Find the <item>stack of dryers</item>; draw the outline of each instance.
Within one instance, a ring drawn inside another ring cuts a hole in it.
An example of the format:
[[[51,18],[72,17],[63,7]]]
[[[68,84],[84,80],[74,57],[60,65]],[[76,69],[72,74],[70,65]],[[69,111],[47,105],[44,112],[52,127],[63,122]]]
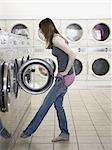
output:
[[[23,119],[27,111],[30,107],[30,96],[23,91],[20,87],[17,81],[17,75],[18,71],[21,66],[29,57],[29,50],[28,52],[29,44],[29,39],[25,37],[18,35],[13,34],[4,32],[1,29],[0,34],[0,149],[2,150],[6,150],[11,149],[12,145],[16,141],[17,135]]]
[[[62,35],[68,40],[69,44],[69,45],[73,50],[76,55],[76,59],[74,64],[74,68],[76,76],[76,80],[73,85],[72,83],[71,89],[72,87],[75,88],[86,87],[87,83],[86,85],[87,77],[87,21],[85,20],[61,20],[61,25]]]
[[[111,82],[110,82],[112,78],[111,73],[111,43],[112,39],[111,30],[111,20],[107,19],[103,20],[99,19],[101,20],[89,20],[88,23],[88,86],[92,85],[94,86],[105,87],[109,87],[111,86]]]

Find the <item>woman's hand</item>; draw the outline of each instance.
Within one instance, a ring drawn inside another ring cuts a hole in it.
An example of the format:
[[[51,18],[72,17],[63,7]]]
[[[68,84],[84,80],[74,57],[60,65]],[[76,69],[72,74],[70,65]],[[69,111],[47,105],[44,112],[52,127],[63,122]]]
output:
[[[62,77],[68,74],[67,73],[66,71],[63,72],[59,72],[57,75],[57,76]]]

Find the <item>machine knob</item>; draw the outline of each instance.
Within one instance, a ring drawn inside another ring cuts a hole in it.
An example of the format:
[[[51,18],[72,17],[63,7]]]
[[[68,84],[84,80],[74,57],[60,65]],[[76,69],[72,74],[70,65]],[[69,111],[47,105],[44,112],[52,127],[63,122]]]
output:
[[[106,52],[108,52],[108,48],[105,48]]]

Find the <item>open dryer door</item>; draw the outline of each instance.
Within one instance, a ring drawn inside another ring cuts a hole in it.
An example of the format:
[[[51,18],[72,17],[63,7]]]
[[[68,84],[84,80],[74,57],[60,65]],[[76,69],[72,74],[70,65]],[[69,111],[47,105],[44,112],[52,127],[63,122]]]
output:
[[[36,94],[40,94],[44,92],[50,88],[53,82],[54,76],[55,66],[52,66],[48,61],[48,60],[39,59],[35,58],[36,59],[31,59],[26,62],[20,67],[17,78],[18,78],[18,82],[22,89],[28,93],[36,95]],[[29,74],[30,76],[30,77],[28,76]]]
[[[10,76],[9,67],[7,63],[5,62],[4,62],[1,67],[1,95],[0,104],[0,108],[2,112],[8,112],[8,108],[10,103],[9,99],[8,94],[10,91],[10,84],[11,86],[10,80]]]

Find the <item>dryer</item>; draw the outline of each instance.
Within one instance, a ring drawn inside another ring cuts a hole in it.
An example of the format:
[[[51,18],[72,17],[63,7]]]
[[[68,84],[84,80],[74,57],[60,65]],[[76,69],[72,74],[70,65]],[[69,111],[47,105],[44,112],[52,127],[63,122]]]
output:
[[[39,24],[41,20],[40,19],[38,20],[34,20],[34,52],[37,52],[39,47],[39,49],[44,49],[45,47],[45,43],[44,38],[42,34],[42,33],[39,32]],[[60,24],[60,20],[53,19],[53,21],[55,25],[59,32],[61,32]]]
[[[88,20],[88,46],[110,46],[111,44],[112,37],[111,28],[111,20],[109,19],[100,19],[94,20],[94,19],[92,20]]]
[[[30,39],[31,45],[33,45],[33,21],[31,20],[6,20],[6,31],[14,34],[25,36]]]
[[[85,20],[61,20],[61,25],[62,35],[68,40],[71,47],[83,47],[87,46],[87,21]]]
[[[105,47],[95,47],[91,48],[88,48],[88,80],[105,81],[110,81],[111,79],[111,56],[109,52],[109,48]]]

